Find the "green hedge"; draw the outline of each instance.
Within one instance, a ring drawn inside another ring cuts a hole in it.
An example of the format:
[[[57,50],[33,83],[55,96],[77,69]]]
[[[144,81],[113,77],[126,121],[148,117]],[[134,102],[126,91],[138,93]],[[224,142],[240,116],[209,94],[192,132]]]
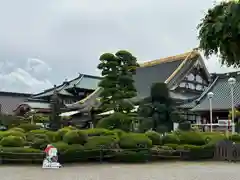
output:
[[[37,129],[29,130],[32,128],[26,128],[24,129],[17,127],[0,133],[0,147],[5,148],[10,152],[17,153],[17,150],[22,151],[27,151],[29,150],[22,148],[26,146],[30,147],[29,151],[36,149],[41,153],[47,145],[51,143],[59,150],[59,157],[62,162],[70,162],[89,161],[91,160],[98,161],[102,160],[128,162],[143,162],[150,158],[151,159],[161,159],[164,157],[168,158],[173,157],[180,157],[179,151],[184,151],[182,159],[198,159],[211,158],[214,151],[215,145],[218,141],[226,138],[226,136],[220,133],[204,133],[189,131],[178,131],[162,136],[158,133],[153,131],[149,131],[145,133],[128,133],[118,129],[112,130],[102,129],[100,128],[83,130],[79,130],[73,127],[65,127],[55,132],[42,129]],[[236,142],[240,139],[238,135],[233,135],[228,138]],[[6,149],[3,151],[7,154]]]
[[[11,136],[4,137],[1,139],[0,144],[1,146],[6,147],[23,147],[25,144],[25,140],[21,137],[15,136],[9,135]]]
[[[148,131],[144,134],[146,134],[148,138],[152,141],[152,145],[158,145],[162,144],[162,139],[160,134],[154,131]]]
[[[70,144],[83,144],[87,142],[87,137],[86,133],[82,132],[84,131],[75,130],[71,130],[73,131],[68,131],[63,137],[63,142]]]
[[[26,132],[33,130],[40,129],[41,129],[41,126],[33,124],[25,123],[27,124],[21,124],[17,127],[22,129]]]
[[[145,134],[135,133],[129,133],[125,135],[123,135],[120,139],[120,140],[119,144],[121,148],[126,149],[137,149],[148,148],[152,147],[152,142]]]

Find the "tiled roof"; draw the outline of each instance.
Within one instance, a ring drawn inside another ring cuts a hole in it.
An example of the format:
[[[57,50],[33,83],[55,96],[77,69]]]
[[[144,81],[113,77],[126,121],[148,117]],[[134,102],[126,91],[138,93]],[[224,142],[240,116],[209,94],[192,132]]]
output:
[[[194,51],[192,51],[182,54],[178,55],[160,59],[148,62],[142,64],[141,63],[139,68],[137,68],[136,74],[134,77],[135,82],[135,86],[138,92],[138,97],[141,99],[149,96],[151,87],[153,83],[164,82],[172,76],[176,74],[182,67],[184,62],[191,60],[196,57],[200,55]]]
[[[77,85],[76,83],[76,87],[84,89],[94,90],[98,88],[98,85],[101,80],[101,78],[96,76],[85,75],[84,74],[82,78],[78,83]]]
[[[78,77],[72,80],[63,82],[62,84],[56,87],[56,89],[58,93],[59,94],[68,96],[72,96],[73,95],[66,90],[74,87],[78,87],[79,88],[93,90],[97,88],[98,86],[98,84],[101,79],[100,77],[88,75],[82,74],[81,73]],[[53,95],[54,91],[54,88],[50,88],[50,89],[44,91],[44,92],[34,95],[33,98],[39,98]]]
[[[231,76],[236,78],[236,83],[234,86],[234,105],[237,106],[240,104],[240,74],[239,72],[235,72],[233,73],[218,74],[216,79],[213,83],[210,88],[206,90],[203,94],[197,101],[199,101],[199,104],[195,106],[192,110],[193,111],[209,111],[209,100],[207,96],[208,92],[213,92],[214,95],[212,99],[212,106],[213,110],[226,110],[231,109],[231,89],[229,83],[228,85],[228,80]]]

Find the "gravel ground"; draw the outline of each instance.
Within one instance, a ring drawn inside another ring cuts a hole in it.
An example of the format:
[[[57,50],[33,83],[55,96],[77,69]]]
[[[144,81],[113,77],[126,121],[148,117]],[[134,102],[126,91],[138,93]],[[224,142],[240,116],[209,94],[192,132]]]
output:
[[[141,164],[131,164],[133,165],[125,164],[103,164],[99,165],[95,164],[82,164],[68,165],[60,169],[43,169],[39,166],[13,166],[8,165],[0,166],[0,174],[1,180],[235,180],[240,179],[240,174],[239,172],[240,164],[234,163],[212,162],[179,162],[175,163],[163,163]]]

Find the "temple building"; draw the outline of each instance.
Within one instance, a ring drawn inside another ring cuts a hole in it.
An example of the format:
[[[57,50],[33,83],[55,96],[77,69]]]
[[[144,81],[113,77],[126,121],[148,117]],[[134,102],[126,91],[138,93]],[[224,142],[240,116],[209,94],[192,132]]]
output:
[[[197,119],[201,119],[201,116],[194,112],[188,111],[190,110],[186,108],[181,106],[197,99],[206,91],[212,82],[212,78],[206,67],[204,62],[200,54],[195,51],[191,51],[191,52],[169,57],[151,61],[141,64],[139,68],[138,68],[134,77],[136,89],[137,89],[137,96],[129,101],[133,102],[133,103],[138,101],[149,96],[151,87],[153,83],[162,82],[166,83],[170,91],[170,95],[175,102],[183,112],[187,119],[195,122]],[[83,118],[85,122],[92,120],[92,109],[96,108],[100,105],[98,95],[101,91],[101,88],[97,88],[91,95],[79,101],[68,106],[70,112],[63,114],[64,115],[70,114],[73,116],[79,117],[79,114]]]
[[[190,121],[193,123],[202,123],[203,119],[209,122],[209,100],[207,96],[209,92],[213,93],[212,101],[213,119],[227,119],[231,105],[231,100],[230,87],[227,80],[231,77],[236,78],[236,83],[234,86],[234,106],[240,106],[240,72],[236,72],[219,74],[211,74],[209,73],[201,56],[197,51],[193,50],[193,51],[178,55],[146,62],[141,64],[137,70],[134,78],[137,91],[137,96],[127,101],[133,102],[133,104],[150,95],[150,90],[153,83],[164,82],[166,83],[170,91],[170,95],[186,120]],[[99,100],[99,95],[102,90],[98,85],[102,77],[80,74],[74,79],[69,81],[65,80],[62,84],[46,90],[40,93],[32,95],[23,95],[19,96],[18,105],[15,109],[11,106],[15,113],[32,110],[37,112],[48,113],[51,111],[50,104],[51,98],[55,92],[61,100],[63,107],[63,111],[61,116],[70,116],[73,122],[81,122],[84,127],[95,118],[96,112],[94,112],[101,104]],[[3,111],[10,111],[10,109]]]
[[[53,96],[55,92],[63,105],[63,109],[66,109],[67,104],[71,104],[80,100],[83,99],[89,95],[94,92],[94,91],[98,86],[99,80],[101,79],[100,77],[83,74],[79,74],[79,76],[69,81],[66,80],[61,84],[57,86],[56,85],[52,88],[43,91],[43,92],[36,94],[30,96],[20,103],[19,104],[14,111],[17,114],[21,112],[23,113],[28,111],[33,110],[36,112],[43,113],[51,113],[50,102]]]

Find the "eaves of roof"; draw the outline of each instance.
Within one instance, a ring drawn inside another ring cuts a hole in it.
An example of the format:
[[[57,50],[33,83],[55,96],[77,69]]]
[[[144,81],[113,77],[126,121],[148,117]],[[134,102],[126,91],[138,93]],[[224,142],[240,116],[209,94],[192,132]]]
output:
[[[211,92],[214,94],[212,100],[212,109],[217,111],[218,110],[226,110],[224,111],[231,109],[231,89],[229,83],[228,85],[228,80],[231,76],[236,78],[236,83],[234,86],[234,106],[238,106],[240,103],[240,75],[237,71],[233,73],[218,74],[217,77],[211,85],[197,100],[198,104],[190,111],[209,111],[209,104],[210,104],[209,100],[207,96],[208,93]]]

